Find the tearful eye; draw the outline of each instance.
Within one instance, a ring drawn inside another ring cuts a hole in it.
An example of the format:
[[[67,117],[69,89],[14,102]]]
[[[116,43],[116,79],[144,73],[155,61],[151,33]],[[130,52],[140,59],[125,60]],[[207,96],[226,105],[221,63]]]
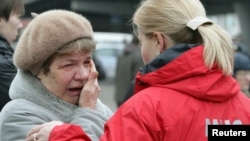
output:
[[[84,61],[84,64],[88,64],[86,65],[90,64],[90,60],[86,61]]]
[[[70,64],[65,64],[60,67],[60,68],[65,69],[69,69],[73,67],[75,65],[72,63],[68,63]]]
[[[74,65],[72,64],[66,64],[65,67],[72,66]]]

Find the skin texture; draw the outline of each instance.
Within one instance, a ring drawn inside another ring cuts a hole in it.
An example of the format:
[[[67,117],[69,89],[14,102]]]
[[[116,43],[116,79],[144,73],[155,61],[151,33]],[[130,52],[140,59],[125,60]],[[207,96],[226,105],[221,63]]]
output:
[[[164,38],[162,34],[158,32],[153,32],[151,37],[147,36],[141,32],[140,33],[140,29],[138,33],[138,38],[140,42],[141,52],[141,53],[143,60],[144,64],[146,64],[150,62],[152,60],[159,54],[166,49],[168,44],[166,44],[171,42]]]
[[[85,84],[82,89],[80,94],[80,98],[78,102],[80,107],[85,107],[94,109],[96,106],[96,102],[99,95],[100,89],[100,87],[98,83],[98,73],[92,60],[90,60],[90,62],[89,66],[90,66],[89,70],[89,74]],[[35,139],[36,137],[37,141],[48,141],[50,131],[56,126],[63,124],[62,122],[58,121],[50,121],[52,122],[45,123],[37,126],[32,129],[27,135],[26,141],[34,141],[34,137]]]
[[[147,37],[143,34],[139,32],[138,38],[140,42],[141,50],[141,55],[143,59],[144,64],[146,64],[150,62],[157,54],[158,50],[157,52],[157,43],[153,38],[149,38]]]
[[[80,52],[80,53],[64,55],[62,56],[57,56],[52,63],[50,67],[50,71],[48,74],[44,74],[42,70],[38,75],[38,77],[44,86],[53,94],[59,98],[62,99],[67,102],[78,105],[78,103],[82,89],[88,79],[90,70],[91,54],[91,52],[85,53],[87,52]]]
[[[49,132],[56,126],[63,124],[62,122],[58,121],[53,121],[46,123],[42,124],[31,130],[31,131],[27,136],[27,141],[33,141],[34,139],[35,138],[40,140],[38,141],[42,140],[40,141],[48,141],[49,137],[49,134],[46,133]]]
[[[18,34],[18,30],[23,27],[23,26],[20,19],[20,15],[16,15],[12,14],[7,22],[5,19],[1,18],[0,19],[0,35],[6,38],[6,39],[9,43],[13,43],[15,41]]]

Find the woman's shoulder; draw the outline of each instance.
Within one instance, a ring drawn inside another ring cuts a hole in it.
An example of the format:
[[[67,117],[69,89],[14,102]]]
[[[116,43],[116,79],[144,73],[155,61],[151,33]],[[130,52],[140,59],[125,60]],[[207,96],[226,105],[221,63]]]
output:
[[[48,113],[48,110],[45,109],[37,104],[32,102],[25,99],[16,99],[9,101],[3,108],[0,115],[2,116],[0,117],[7,117],[15,115],[20,115],[20,114],[24,116],[31,115],[43,115],[54,114],[51,112],[52,113]]]
[[[36,104],[33,103],[25,99],[14,99],[16,100],[12,100],[7,103],[4,107],[1,112],[2,113],[0,114],[5,113],[11,114],[17,111],[18,112],[19,110],[19,112],[23,110],[23,111],[27,111],[31,110],[32,111],[36,111]]]

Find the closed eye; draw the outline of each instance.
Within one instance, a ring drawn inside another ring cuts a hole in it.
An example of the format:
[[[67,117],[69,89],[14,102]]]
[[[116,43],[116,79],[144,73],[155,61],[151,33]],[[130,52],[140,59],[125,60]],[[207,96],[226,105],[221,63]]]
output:
[[[73,64],[67,64],[63,66],[65,66],[66,67],[75,65]]]

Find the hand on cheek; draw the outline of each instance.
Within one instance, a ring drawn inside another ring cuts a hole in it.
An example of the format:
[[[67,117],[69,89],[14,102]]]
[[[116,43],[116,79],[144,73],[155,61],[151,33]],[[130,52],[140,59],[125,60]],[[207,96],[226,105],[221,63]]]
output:
[[[81,95],[79,101],[79,106],[81,107],[85,107],[93,109],[95,109],[97,100],[99,95],[100,89],[100,87],[98,83],[97,76],[98,78],[98,73],[95,67],[95,64],[91,60],[90,69],[89,77],[82,90]]]

